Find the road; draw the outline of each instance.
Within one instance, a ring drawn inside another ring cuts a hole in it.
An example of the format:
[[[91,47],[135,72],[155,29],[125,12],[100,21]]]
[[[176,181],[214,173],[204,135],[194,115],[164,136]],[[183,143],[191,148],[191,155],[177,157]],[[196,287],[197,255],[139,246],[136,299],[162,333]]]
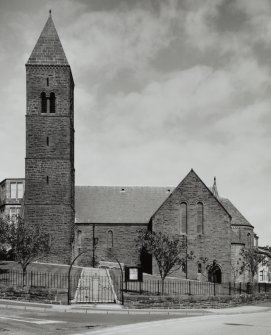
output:
[[[161,335],[169,334],[170,335],[218,335],[244,335],[267,335],[271,334],[271,310],[270,306],[259,307],[255,306],[247,306],[221,310],[212,310],[207,314],[199,316],[199,312],[193,311],[179,311],[169,315],[164,311],[156,311],[150,314],[146,311],[128,311],[112,311],[91,310],[78,312],[61,310],[26,310],[15,308],[5,308],[0,306],[0,333],[12,335],[27,335],[31,334],[50,335],[54,334],[69,335]]]
[[[39,335],[65,334],[69,335],[76,334],[85,334],[92,330],[100,329],[101,333],[108,327],[132,324],[151,321],[164,320],[175,318],[180,318],[185,316],[185,314],[179,315],[168,315],[164,313],[162,314],[159,313],[150,315],[146,314],[129,314],[116,311],[111,311],[108,315],[106,311],[94,311],[87,313],[64,312],[42,311],[27,311],[9,308],[11,309],[0,308],[0,334],[15,335],[41,334]]]
[[[172,335],[198,335],[196,334],[205,335],[257,335],[271,335],[271,311],[266,312],[232,315],[212,315],[200,316],[193,318],[188,318],[168,320],[130,325],[109,328],[87,333],[90,335],[158,335],[163,335],[167,334]]]

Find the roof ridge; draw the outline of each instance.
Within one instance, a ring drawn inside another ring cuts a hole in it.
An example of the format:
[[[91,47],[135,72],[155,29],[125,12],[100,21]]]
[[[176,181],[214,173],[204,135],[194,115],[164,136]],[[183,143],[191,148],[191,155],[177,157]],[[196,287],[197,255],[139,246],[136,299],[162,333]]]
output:
[[[75,185],[75,187],[92,187],[96,187],[103,188],[101,187],[108,188],[159,188],[163,189],[162,188],[166,189],[169,188],[173,189],[177,187],[173,186],[160,186],[142,185],[143,186],[137,185],[113,185],[115,186],[109,185]]]

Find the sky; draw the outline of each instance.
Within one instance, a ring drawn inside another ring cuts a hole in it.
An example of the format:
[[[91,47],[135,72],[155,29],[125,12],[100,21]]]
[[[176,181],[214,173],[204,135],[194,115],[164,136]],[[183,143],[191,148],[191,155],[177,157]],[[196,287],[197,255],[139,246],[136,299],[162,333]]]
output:
[[[271,149],[271,0],[161,0],[0,0],[0,141],[1,145],[0,166],[0,180],[11,177],[24,177],[25,139],[25,65],[46,22],[51,8],[54,22],[73,73],[75,84],[75,153],[76,185],[114,185],[177,186],[192,168],[207,185],[211,186],[216,175],[219,195],[230,199],[255,228],[255,232],[260,236],[260,245],[271,245]]]

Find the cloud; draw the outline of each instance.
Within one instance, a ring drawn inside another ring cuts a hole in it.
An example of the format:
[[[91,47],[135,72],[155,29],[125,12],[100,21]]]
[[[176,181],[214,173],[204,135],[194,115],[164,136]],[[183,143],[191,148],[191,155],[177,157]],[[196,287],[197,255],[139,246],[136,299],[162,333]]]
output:
[[[0,166],[0,172],[3,177],[23,175],[24,151],[25,80],[24,65],[44,25],[49,8],[53,9],[53,18],[72,69],[75,81],[76,184],[100,184],[177,185],[192,166],[207,184],[211,184],[216,173],[222,194],[228,196],[254,225],[267,232],[266,222],[270,221],[268,210],[270,195],[270,97],[271,88],[269,59],[271,34],[269,1],[238,0],[234,1],[155,1],[153,6],[151,1],[111,2],[109,6],[103,1],[94,2],[65,0],[51,1],[35,1],[27,0],[28,6],[1,5],[0,16],[0,65],[1,75],[0,92],[1,98],[0,141],[6,144],[1,157],[4,162]]]
[[[162,6],[160,11],[157,15],[139,6],[131,10],[126,7],[119,7],[117,10],[108,12],[104,11],[87,12],[81,13],[79,17],[71,23],[65,33],[64,38],[69,39],[70,61],[76,71],[78,66],[92,73],[101,73],[106,77],[112,78],[119,70],[130,69],[136,71],[146,67],[151,61],[159,50],[168,46],[172,39],[171,31],[172,19],[178,15],[171,9],[174,4],[172,1],[166,1],[167,5]]]

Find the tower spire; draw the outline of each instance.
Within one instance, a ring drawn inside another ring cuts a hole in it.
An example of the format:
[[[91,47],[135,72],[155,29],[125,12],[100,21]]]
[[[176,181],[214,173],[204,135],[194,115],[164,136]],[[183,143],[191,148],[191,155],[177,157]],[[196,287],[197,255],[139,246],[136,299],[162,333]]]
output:
[[[51,9],[49,11],[49,16],[45,25],[32,52],[26,65],[69,65],[64,51],[56,29],[52,18]]]

